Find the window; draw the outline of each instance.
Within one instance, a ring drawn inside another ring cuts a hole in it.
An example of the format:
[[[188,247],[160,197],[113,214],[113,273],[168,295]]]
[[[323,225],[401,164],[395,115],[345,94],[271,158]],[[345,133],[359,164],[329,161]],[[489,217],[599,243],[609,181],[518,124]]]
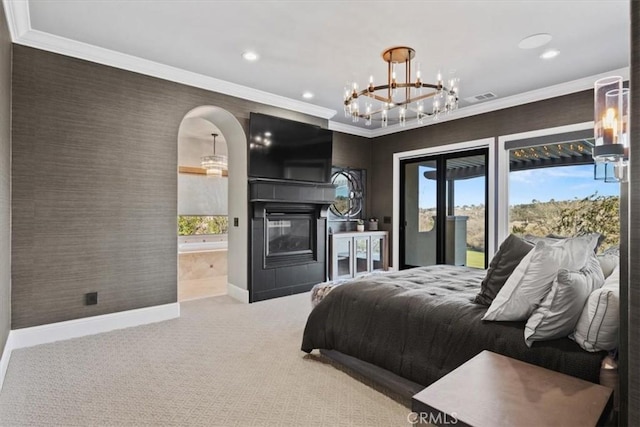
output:
[[[400,237],[401,261],[404,268],[437,264],[463,265],[478,268],[486,268],[487,232],[487,213],[486,208],[488,196],[486,167],[489,153],[488,147],[406,159],[401,162],[400,178],[402,203],[400,214]]]
[[[419,215],[418,232],[430,232],[435,226],[435,221],[437,213],[437,196],[436,198],[437,188],[435,176],[437,169],[435,161],[430,161],[418,165],[418,195],[419,199],[418,203]],[[431,179],[426,177],[433,175]]]
[[[509,231],[514,234],[544,236],[551,234],[567,236],[593,232],[601,233],[606,238],[600,246],[601,250],[619,244],[620,236],[619,211],[619,186],[594,179],[594,168],[591,156],[592,140],[579,140],[569,142],[523,147],[509,150]]]
[[[194,216],[182,215],[178,217],[178,236],[200,235],[223,234],[228,234],[228,216]]]

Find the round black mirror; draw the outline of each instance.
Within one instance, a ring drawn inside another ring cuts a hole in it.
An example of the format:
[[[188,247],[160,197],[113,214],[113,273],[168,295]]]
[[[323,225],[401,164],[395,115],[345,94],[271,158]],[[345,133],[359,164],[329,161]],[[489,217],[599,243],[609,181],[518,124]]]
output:
[[[361,173],[357,170],[339,169],[332,174],[331,181],[335,188],[335,196],[334,203],[330,206],[330,210],[333,215],[342,218],[353,218],[359,215],[363,207],[363,191],[360,177]]]

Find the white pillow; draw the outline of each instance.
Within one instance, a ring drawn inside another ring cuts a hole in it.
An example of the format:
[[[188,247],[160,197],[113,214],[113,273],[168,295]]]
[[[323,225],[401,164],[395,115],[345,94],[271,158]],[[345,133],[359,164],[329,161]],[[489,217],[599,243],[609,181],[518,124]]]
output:
[[[526,344],[530,347],[534,341],[539,341],[555,339],[565,337],[572,333],[581,314],[589,295],[604,284],[605,279],[598,259],[592,252],[584,268],[579,271],[571,271],[564,269],[560,269],[550,291],[539,306],[534,311],[527,321],[524,334]]]
[[[619,255],[604,253],[597,256],[605,278],[609,277],[615,268],[619,263]]]
[[[619,292],[620,270],[618,265],[606,280],[602,288],[598,289],[591,293],[582,311],[574,332],[570,337],[575,341],[585,350],[592,352],[615,349],[618,345],[619,317]]]
[[[494,300],[482,319],[493,321],[522,321],[527,320],[533,311],[541,302],[550,290],[553,282],[560,268],[577,271],[584,267],[588,258],[593,252],[598,240],[598,233],[584,236],[564,239],[554,243],[539,241],[531,252],[525,256],[506,282]]]

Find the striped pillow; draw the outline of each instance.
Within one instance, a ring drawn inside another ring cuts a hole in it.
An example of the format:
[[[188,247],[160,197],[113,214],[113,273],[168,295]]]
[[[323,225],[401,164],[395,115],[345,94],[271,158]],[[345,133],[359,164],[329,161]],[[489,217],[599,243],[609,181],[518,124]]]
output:
[[[582,311],[574,332],[570,337],[580,345],[585,350],[592,352],[615,349],[618,345],[619,317],[619,266],[617,266],[612,273],[606,280],[604,285],[590,294],[589,298]]]

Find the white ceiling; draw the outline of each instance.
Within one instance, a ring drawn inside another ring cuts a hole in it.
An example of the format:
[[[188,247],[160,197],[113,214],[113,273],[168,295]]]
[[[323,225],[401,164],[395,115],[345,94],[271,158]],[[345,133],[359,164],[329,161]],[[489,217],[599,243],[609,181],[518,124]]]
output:
[[[372,73],[377,83],[386,79],[386,65],[379,56],[384,49],[396,45],[413,46],[425,80],[432,80],[439,69],[445,76],[453,69],[461,80],[461,98],[493,91],[500,99],[628,67],[630,48],[629,0],[581,1],[576,0],[494,1],[195,1],[166,0],[162,1],[87,1],[31,0],[28,7],[30,30],[77,41],[292,99],[296,105],[313,104],[338,112],[330,121],[353,125],[342,113],[342,97],[344,85],[355,78],[364,86]],[[545,47],[528,50],[518,49],[520,39],[536,33],[550,33],[554,39]],[[546,48],[557,48],[561,54],[551,61],[538,58]],[[252,49],[260,55],[259,61],[250,63],[242,59],[241,53]],[[311,101],[302,100],[301,94],[308,89],[316,95]],[[461,110],[469,107],[463,100]],[[12,0],[4,0],[11,7]]]

